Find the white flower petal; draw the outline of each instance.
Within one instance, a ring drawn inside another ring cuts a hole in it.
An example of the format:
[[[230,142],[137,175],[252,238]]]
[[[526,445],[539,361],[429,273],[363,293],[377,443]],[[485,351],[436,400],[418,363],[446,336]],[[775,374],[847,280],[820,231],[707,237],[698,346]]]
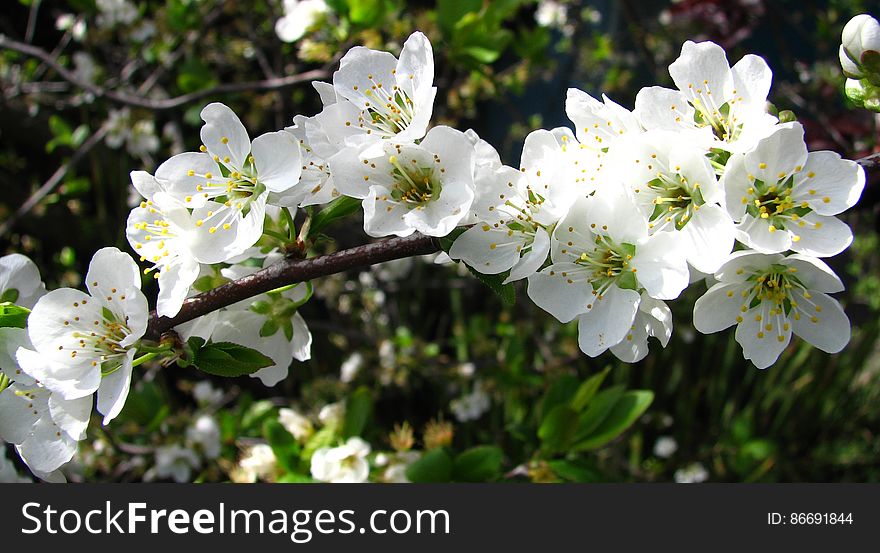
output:
[[[284,131],[265,133],[253,140],[252,153],[257,171],[258,181],[264,184],[269,191],[278,193],[286,191],[299,183],[302,172],[302,157],[299,145],[295,138],[289,133]]]
[[[51,394],[48,400],[48,408],[52,419],[59,428],[74,440],[81,440],[85,438],[87,428],[90,418],[93,400],[91,396],[70,400],[65,400],[57,394]]]
[[[499,274],[512,268],[520,259],[518,248],[522,247],[525,241],[524,237],[516,233],[509,238],[506,231],[479,224],[464,232],[453,243],[448,255],[453,259],[461,260],[482,274]]]
[[[855,205],[861,195],[865,185],[865,171],[854,161],[841,159],[839,154],[827,150],[808,153],[807,162],[799,174],[795,176],[795,184],[791,196],[796,205],[805,200],[815,212],[821,215],[836,215]]]
[[[835,293],[844,291],[844,285],[840,279],[826,263],[819,259],[801,254],[793,254],[780,261],[781,264],[794,268],[796,278],[809,290],[813,290],[825,293]]]
[[[32,471],[44,473],[52,472],[70,460],[76,451],[78,442],[61,431],[59,427],[53,423],[50,417],[43,417],[33,426],[31,435],[17,447],[19,455]]]
[[[639,293],[633,290],[624,290],[612,285],[604,294],[596,299],[593,308],[588,312],[578,317],[578,342],[580,349],[590,357],[595,357],[610,347],[615,345],[624,340],[632,325],[637,311],[640,298]]]
[[[381,237],[393,234],[399,236],[408,236],[416,230],[403,219],[410,212],[403,204],[393,201],[390,197],[390,190],[380,186],[371,186],[368,194],[363,201],[364,219],[364,230],[371,237]]]
[[[308,361],[311,357],[311,352],[312,336],[304,319],[297,311],[292,318],[293,332],[293,337],[291,341],[291,345],[293,349],[293,358],[299,361]]]
[[[536,305],[549,313],[563,323],[567,323],[579,315],[585,313],[591,309],[596,297],[591,285],[587,281],[582,267],[573,263],[556,263],[528,277],[528,295]]]
[[[737,323],[737,317],[741,315],[740,308],[742,301],[742,293],[751,287],[747,284],[736,283],[732,284],[718,283],[713,286],[694,303],[693,321],[694,327],[703,334],[715,333],[730,327]]]
[[[842,350],[849,342],[851,333],[849,320],[838,302],[826,294],[819,292],[812,292],[809,299],[805,297],[803,293],[798,291],[792,294],[804,314],[799,318],[793,318],[792,323],[794,333],[821,350],[830,353],[836,353]]]
[[[505,284],[525,278],[535,273],[546,261],[549,254],[551,241],[549,236],[543,228],[538,227],[533,238],[530,250],[521,258],[511,270],[510,274],[502,284]]]
[[[768,316],[769,308],[766,301],[742,314],[743,322],[738,325],[735,334],[737,342],[742,346],[745,359],[751,360],[757,368],[762,369],[766,368],[773,364],[788,345],[791,339],[791,329],[779,324],[781,320],[774,320]],[[773,325],[769,331],[766,327],[767,323]]]
[[[637,245],[635,255],[631,261],[632,268],[637,272],[636,276],[639,283],[647,291],[648,295],[656,299],[670,300],[677,298],[689,282],[689,273],[684,252],[680,239],[671,233],[658,233]]]
[[[829,257],[839,254],[851,244],[853,239],[852,231],[847,224],[832,216],[824,216],[813,213],[809,213],[801,218],[805,225],[792,228],[792,232],[801,238],[789,247],[796,252],[815,257]]]
[[[120,413],[126,401],[130,388],[132,372],[132,364],[136,350],[128,350],[121,366],[115,371],[103,377],[101,384],[97,392],[97,410],[104,415],[103,424],[107,425]]]
[[[248,155],[251,149],[251,141],[245,128],[236,114],[226,105],[214,102],[208,105],[201,111],[200,116],[205,123],[201,128],[200,135],[202,141],[211,156],[216,156],[228,166],[240,169],[244,167]],[[226,162],[227,157],[230,161]]]
[[[706,273],[714,273],[729,257],[734,245],[735,237],[735,228],[733,222],[725,210],[714,204],[704,204],[689,222],[685,225],[680,234],[682,241],[681,247],[685,250],[688,262],[699,271]]]

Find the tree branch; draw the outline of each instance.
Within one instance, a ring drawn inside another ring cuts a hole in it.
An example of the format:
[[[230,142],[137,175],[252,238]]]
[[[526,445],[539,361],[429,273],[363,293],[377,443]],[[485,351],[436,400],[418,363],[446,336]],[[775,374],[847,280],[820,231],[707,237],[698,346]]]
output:
[[[220,94],[253,91],[277,90],[305,82],[327,78],[329,74],[327,69],[318,69],[292,75],[256,81],[236,83],[226,83],[207,89],[200,90],[167,99],[154,99],[106,89],[91,83],[80,80],[73,72],[61,66],[51,54],[40,48],[8,38],[4,35],[0,35],[0,48],[6,48],[39,59],[54,70],[62,78],[75,86],[91,93],[97,98],[104,98],[120,104],[157,111],[170,110],[206,97]]]
[[[69,160],[58,168],[42,186],[38,189],[6,220],[0,226],[0,237],[4,236],[15,224],[18,220],[32,209],[58,186],[69,171],[73,168],[104,138],[108,131],[107,126],[103,126],[90,136],[74,151]]]
[[[306,259],[287,258],[257,272],[186,300],[178,314],[174,318],[160,317],[153,311],[150,316],[146,338],[156,340],[165,332],[176,326],[235,303],[284,286],[338,273],[352,268],[365,267],[392,260],[434,253],[440,250],[439,242],[435,238],[416,233],[406,238],[391,238],[322,256]]]
[[[322,256],[306,259],[289,258],[257,272],[186,300],[178,314],[174,318],[161,317],[151,311],[145,339],[159,340],[161,334],[177,326],[222,308],[283,286],[306,281],[359,267],[365,267],[388,261],[438,252],[440,248],[438,239],[415,233],[408,237],[387,239]],[[855,161],[866,170],[868,185],[880,185],[880,152]]]

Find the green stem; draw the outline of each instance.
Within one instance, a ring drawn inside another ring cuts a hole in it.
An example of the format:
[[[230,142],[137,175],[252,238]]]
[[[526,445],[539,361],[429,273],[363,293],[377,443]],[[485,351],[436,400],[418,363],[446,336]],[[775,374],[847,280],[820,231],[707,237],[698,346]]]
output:
[[[153,359],[159,355],[159,352],[152,352],[141,356],[135,359],[132,364],[132,367],[136,367],[144,363]]]
[[[264,229],[263,234],[274,238],[280,241],[285,244],[289,242],[289,237],[285,235],[268,229]]]
[[[294,217],[290,212],[289,208],[285,207],[281,209],[285,217],[287,223],[289,234],[289,241],[294,243],[296,236],[296,231]]]
[[[4,373],[0,372],[0,392],[1,392],[10,386],[11,382],[10,380]]]

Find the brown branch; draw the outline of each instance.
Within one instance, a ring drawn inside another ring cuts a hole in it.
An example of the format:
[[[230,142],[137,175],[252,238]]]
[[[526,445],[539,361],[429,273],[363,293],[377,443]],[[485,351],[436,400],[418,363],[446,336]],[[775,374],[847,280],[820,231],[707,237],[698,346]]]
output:
[[[83,157],[90,151],[104,138],[108,131],[107,126],[103,126],[90,136],[74,151],[69,160],[58,168],[42,186],[38,189],[6,220],[0,226],[0,236],[5,235],[15,224],[18,220],[32,209],[58,186],[69,171],[76,166]]]
[[[156,340],[165,332],[178,325],[235,303],[284,286],[342,272],[349,269],[368,266],[392,260],[434,253],[440,249],[437,239],[417,233],[405,238],[391,238],[322,256],[307,259],[287,258],[256,273],[231,282],[186,300],[178,314],[174,318],[159,317],[151,311],[146,338]]]
[[[867,179],[867,185],[880,185],[880,153],[876,153],[857,160],[855,161],[865,170]]]
[[[325,69],[318,69],[287,76],[256,81],[236,83],[226,83],[210,88],[166,99],[153,99],[112,90],[108,90],[94,84],[80,80],[74,73],[60,65],[51,54],[40,48],[10,39],[0,34],[0,48],[6,48],[39,59],[54,70],[62,78],[77,87],[89,92],[97,98],[104,98],[120,104],[158,111],[173,109],[207,97],[227,93],[255,91],[278,90],[304,82],[328,78],[329,72]]]

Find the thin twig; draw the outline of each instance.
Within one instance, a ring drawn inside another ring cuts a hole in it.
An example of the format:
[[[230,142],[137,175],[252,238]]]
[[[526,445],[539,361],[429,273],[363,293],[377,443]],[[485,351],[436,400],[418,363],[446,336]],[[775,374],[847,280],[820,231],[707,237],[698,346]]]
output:
[[[250,91],[278,90],[304,82],[328,78],[329,72],[325,69],[318,69],[292,75],[258,81],[235,83],[226,83],[213,87],[166,99],[153,99],[112,90],[108,90],[94,84],[80,80],[74,73],[60,65],[49,53],[37,47],[13,40],[0,34],[0,48],[6,48],[39,59],[56,71],[58,75],[72,84],[90,93],[97,98],[104,98],[120,104],[158,111],[170,110],[199,100],[206,97],[223,94]]]
[[[58,168],[42,186],[38,189],[5,221],[0,226],[0,236],[4,235],[13,227],[17,220],[26,214],[57,187],[69,171],[93,148],[104,138],[108,131],[107,126],[102,126],[99,130],[87,138],[74,152],[68,161]]]

